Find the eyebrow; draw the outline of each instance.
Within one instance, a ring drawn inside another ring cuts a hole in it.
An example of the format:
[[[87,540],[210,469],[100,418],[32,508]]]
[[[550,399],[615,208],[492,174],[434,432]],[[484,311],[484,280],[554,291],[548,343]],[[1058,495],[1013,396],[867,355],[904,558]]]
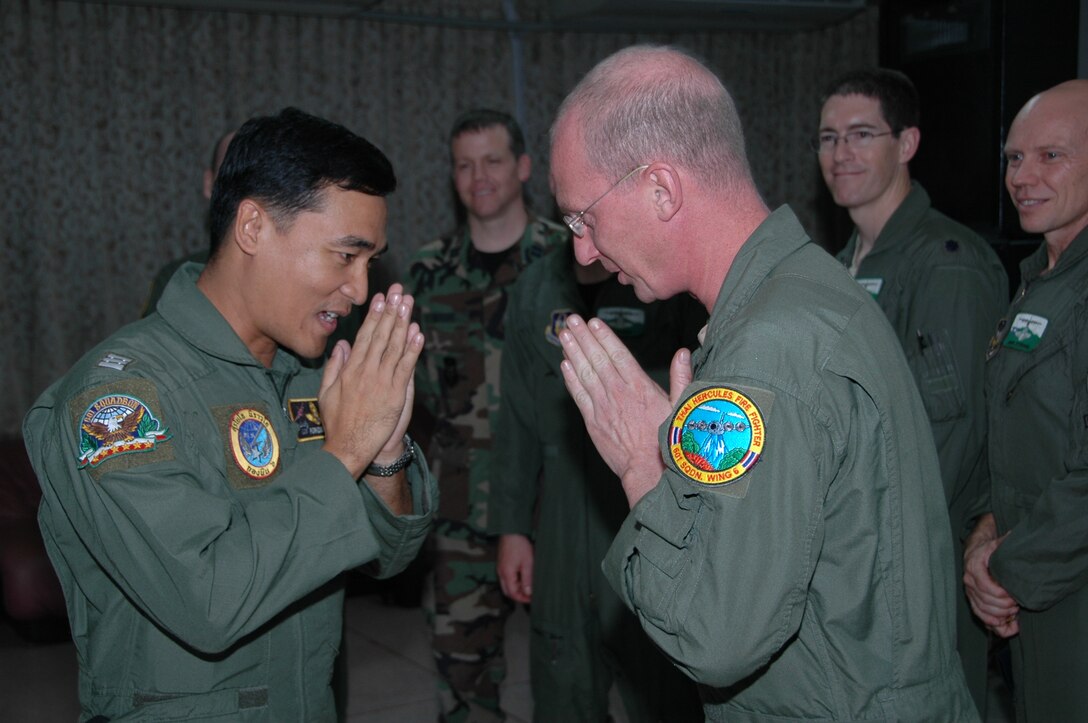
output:
[[[376,243],[367,239],[352,235],[336,239],[335,243],[337,246],[356,249],[371,250],[376,250],[372,258],[376,258],[387,252],[388,246],[386,245],[379,249]]]
[[[879,125],[868,122],[858,122],[850,124],[846,128],[846,133],[854,130],[871,129],[877,129]],[[828,131],[837,132],[836,128],[829,126],[822,126],[819,132]]]

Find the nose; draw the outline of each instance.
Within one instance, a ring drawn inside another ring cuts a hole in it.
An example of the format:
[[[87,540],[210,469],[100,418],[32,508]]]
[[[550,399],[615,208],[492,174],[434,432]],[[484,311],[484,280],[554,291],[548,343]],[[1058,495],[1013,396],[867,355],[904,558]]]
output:
[[[350,266],[347,279],[340,287],[341,291],[346,297],[350,299],[353,305],[360,306],[366,302],[368,289],[368,267],[366,261],[357,261]]]
[[[1032,184],[1036,179],[1037,175],[1035,171],[1033,163],[1027,158],[1023,158],[1016,165],[1010,164],[1007,168],[1006,179],[1008,184],[1013,187],[1020,187]]]
[[[575,256],[578,263],[584,266],[589,265],[601,257],[595,246],[589,238],[588,228],[586,233],[581,237],[573,236]]]
[[[849,159],[853,157],[853,150],[848,143],[844,135],[835,140],[833,149],[832,150],[832,156],[835,161],[838,162]]]

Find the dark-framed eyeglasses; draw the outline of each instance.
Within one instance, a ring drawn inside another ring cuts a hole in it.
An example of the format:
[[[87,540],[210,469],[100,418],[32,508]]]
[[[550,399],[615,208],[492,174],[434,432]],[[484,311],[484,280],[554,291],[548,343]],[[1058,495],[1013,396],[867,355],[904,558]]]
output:
[[[837,146],[840,140],[850,147],[856,149],[865,148],[876,138],[893,135],[894,131],[877,132],[867,129],[858,129],[849,131],[841,136],[833,132],[822,132],[811,138],[809,144],[813,151],[820,153],[832,153]]]

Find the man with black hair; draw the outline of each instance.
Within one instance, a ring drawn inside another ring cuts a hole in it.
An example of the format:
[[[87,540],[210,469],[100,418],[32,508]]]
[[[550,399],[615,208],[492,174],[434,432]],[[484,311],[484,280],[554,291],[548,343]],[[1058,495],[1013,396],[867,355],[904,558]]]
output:
[[[427,453],[443,493],[434,535],[434,582],[429,607],[439,684],[440,714],[444,721],[502,720],[498,689],[504,677],[503,628],[514,605],[501,592],[495,564],[499,536],[487,532],[493,444],[500,394],[499,370],[504,340],[503,318],[509,290],[526,266],[569,238],[565,228],[536,216],[526,206],[524,188],[532,169],[520,126],[508,113],[476,108],[457,118],[449,135],[453,185],[465,216],[465,224],[419,250],[409,272],[419,315],[428,336],[427,349],[418,368],[418,430],[428,440]]]
[[[956,548],[953,561],[959,580],[962,576],[962,541],[971,530],[970,507],[987,483],[983,375],[984,353],[992,325],[1001,313],[1007,299],[1007,277],[998,257],[980,236],[934,209],[924,188],[911,179],[908,165],[921,143],[918,95],[908,76],[891,69],[877,68],[852,71],[833,81],[824,95],[819,131],[813,140],[823,177],[836,203],[847,208],[856,228],[838,258],[875,299],[895,330],[921,394],[934,436]],[[970,611],[963,590],[957,590],[957,644],[975,704],[984,712],[987,697],[987,636]]]
[[[336,721],[331,676],[342,627],[342,571],[365,564],[375,576],[393,575],[415,556],[427,532],[437,492],[419,451],[406,433],[413,397],[413,372],[424,338],[411,316],[413,301],[397,283],[375,296],[353,345],[341,340],[321,372],[301,367],[297,357],[318,357],[341,317],[367,299],[368,265],[385,250],[386,196],[396,185],[393,169],[381,150],[342,127],[293,109],[244,123],[226,156],[211,202],[209,263],[183,265],[166,288],[156,314],[120,329],[86,355],[38,399],[24,421],[24,436],[44,493],[39,517],[46,546],[61,579],[80,665],[82,719]]]

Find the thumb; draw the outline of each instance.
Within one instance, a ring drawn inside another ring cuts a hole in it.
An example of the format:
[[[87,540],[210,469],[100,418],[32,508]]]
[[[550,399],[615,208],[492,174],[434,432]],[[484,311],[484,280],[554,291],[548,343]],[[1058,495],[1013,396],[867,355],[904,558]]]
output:
[[[350,344],[345,340],[340,340],[336,344],[331,352],[328,360],[325,366],[319,390],[319,397],[324,395],[327,390],[333,385],[338,378],[346,362],[350,353]]]
[[[691,365],[691,352],[685,348],[681,348],[674,355],[670,368],[670,402],[674,405],[678,403],[680,396],[692,381],[693,375]]]

